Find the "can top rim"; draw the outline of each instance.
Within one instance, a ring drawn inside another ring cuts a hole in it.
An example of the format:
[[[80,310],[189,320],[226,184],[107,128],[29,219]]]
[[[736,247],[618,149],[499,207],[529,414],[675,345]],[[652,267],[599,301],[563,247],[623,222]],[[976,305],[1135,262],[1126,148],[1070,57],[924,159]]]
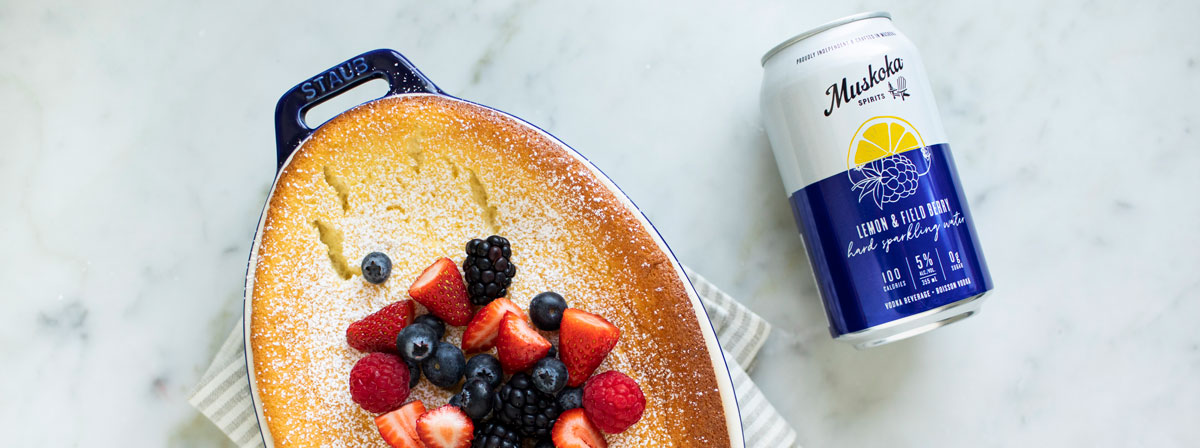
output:
[[[764,55],[761,60],[761,65],[764,65],[772,57],[784,49],[796,43],[820,33],[839,26],[853,22],[873,18],[886,18],[891,20],[891,14],[885,11],[871,11],[852,15],[831,21],[790,38],[775,46]]]

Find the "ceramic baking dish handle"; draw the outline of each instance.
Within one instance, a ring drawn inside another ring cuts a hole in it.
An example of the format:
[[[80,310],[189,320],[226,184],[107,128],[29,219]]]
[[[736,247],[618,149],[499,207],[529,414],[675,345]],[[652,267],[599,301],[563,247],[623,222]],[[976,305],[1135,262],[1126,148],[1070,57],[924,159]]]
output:
[[[283,95],[277,104],[275,115],[277,146],[277,170],[281,168],[299,144],[314,131],[303,120],[304,114],[311,108],[346,91],[373,79],[381,78],[387,81],[390,95],[402,93],[444,93],[418,70],[401,54],[393,50],[379,49],[358,55],[300,83]]]

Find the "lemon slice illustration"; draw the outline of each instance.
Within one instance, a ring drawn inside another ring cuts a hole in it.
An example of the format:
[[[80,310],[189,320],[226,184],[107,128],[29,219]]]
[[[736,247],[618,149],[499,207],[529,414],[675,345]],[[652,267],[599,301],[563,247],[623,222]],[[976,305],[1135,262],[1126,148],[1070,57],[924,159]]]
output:
[[[856,132],[851,142],[847,158],[848,169],[862,166],[863,164],[895,154],[925,146],[924,142],[919,133],[911,124],[902,118],[891,116],[878,116],[869,119],[862,124]]]

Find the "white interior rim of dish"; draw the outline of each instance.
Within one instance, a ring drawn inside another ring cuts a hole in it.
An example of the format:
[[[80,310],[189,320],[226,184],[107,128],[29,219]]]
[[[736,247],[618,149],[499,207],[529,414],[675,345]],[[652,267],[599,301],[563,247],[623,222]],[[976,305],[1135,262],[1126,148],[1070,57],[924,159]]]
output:
[[[639,209],[610,178],[579,153],[562,141],[538,127],[518,117],[487,106],[443,94],[419,93],[407,93],[384,97],[355,107],[362,107],[373,102],[398,96],[436,96],[483,108],[513,119],[552,141],[585,166],[612,192],[616,195],[624,206],[632,212],[661,250],[668,255],[677,276],[684,284],[714,369],[714,373],[724,409],[731,447],[745,447],[744,435],[730,371],[724,357],[713,327],[696,292],[675,256],[656,229]],[[273,438],[267,426],[257,385],[250,334],[252,322],[252,298],[258,251],[270,201],[274,194],[279,175],[310,138],[311,134],[300,142],[278,170],[260,216],[247,268],[243,315],[246,362],[255,414],[260,426],[260,432],[266,447],[274,448]]]

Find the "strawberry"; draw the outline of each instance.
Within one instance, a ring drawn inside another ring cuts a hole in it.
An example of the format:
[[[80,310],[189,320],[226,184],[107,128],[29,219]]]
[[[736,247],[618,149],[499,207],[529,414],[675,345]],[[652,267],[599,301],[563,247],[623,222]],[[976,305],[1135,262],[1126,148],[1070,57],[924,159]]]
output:
[[[430,312],[450,325],[459,326],[465,325],[471,320],[472,312],[464,281],[455,263],[448,258],[441,258],[432,265],[424,270],[413,283],[408,292],[411,297],[426,307]]]
[[[495,341],[498,335],[500,324],[506,313],[511,312],[518,315],[522,320],[527,319],[525,312],[519,307],[506,298],[497,298],[479,311],[470,322],[463,333],[461,346],[464,353],[472,353],[487,350],[495,346]]]
[[[506,311],[501,322],[496,342],[498,358],[505,372],[510,373],[527,370],[539,360],[545,357],[552,346],[546,339],[526,322],[521,314]]]
[[[425,448],[466,448],[470,447],[473,436],[474,427],[472,422],[462,410],[455,406],[447,404],[441,407],[425,413],[416,420],[416,430],[420,440]]]
[[[568,369],[568,386],[577,387],[585,382],[602,362],[616,344],[620,336],[620,330],[601,316],[568,307],[563,313],[559,342],[560,358]]]
[[[410,300],[403,300],[388,305],[377,311],[351,324],[346,331],[347,341],[351,347],[363,352],[393,352],[397,350],[396,340],[397,336],[402,329],[413,322],[414,316],[414,303]]]
[[[423,448],[416,430],[416,419],[427,411],[421,401],[417,400],[409,403],[399,409],[375,418],[375,422],[382,438],[393,448]]]
[[[607,443],[603,434],[588,420],[582,408],[576,408],[564,412],[559,416],[552,429],[552,442],[556,448],[607,448]]]

